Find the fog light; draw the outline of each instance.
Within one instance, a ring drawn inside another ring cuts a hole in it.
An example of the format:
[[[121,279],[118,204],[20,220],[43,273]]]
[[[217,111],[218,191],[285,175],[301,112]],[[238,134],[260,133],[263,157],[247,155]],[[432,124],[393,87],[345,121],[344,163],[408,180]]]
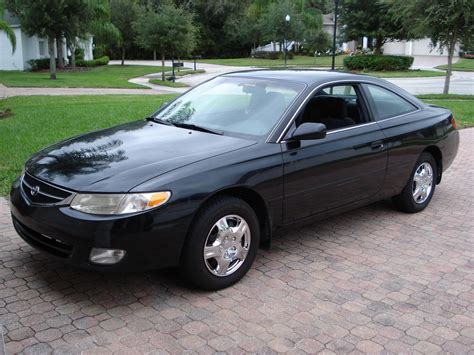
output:
[[[92,248],[90,255],[90,261],[97,264],[101,264],[108,265],[117,263],[122,260],[126,253],[124,250],[113,249],[97,248]]]

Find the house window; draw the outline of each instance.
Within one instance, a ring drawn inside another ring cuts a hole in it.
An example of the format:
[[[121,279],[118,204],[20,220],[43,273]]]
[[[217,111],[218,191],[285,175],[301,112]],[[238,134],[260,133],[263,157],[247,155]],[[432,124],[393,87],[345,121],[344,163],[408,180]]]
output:
[[[45,41],[43,40],[41,40],[37,43],[39,43],[39,55],[43,57],[44,56],[46,56],[46,48]]]

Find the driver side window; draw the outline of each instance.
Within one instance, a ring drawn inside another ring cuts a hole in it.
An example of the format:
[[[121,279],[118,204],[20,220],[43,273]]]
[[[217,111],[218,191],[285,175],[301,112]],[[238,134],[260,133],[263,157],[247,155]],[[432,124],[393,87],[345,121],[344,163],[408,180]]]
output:
[[[367,117],[364,112],[357,88],[353,85],[333,85],[320,90],[311,97],[297,120],[297,125],[308,122],[321,123],[325,124],[328,131],[350,127],[367,122]]]

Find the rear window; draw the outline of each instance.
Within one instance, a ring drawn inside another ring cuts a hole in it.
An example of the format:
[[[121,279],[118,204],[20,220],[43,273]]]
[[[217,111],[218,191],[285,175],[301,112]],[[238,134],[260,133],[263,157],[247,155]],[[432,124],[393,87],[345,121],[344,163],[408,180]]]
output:
[[[381,87],[373,85],[365,85],[369,92],[372,98],[373,108],[377,115],[377,119],[380,120],[389,118],[413,112],[417,110],[416,106],[415,106],[408,101],[394,93]]]

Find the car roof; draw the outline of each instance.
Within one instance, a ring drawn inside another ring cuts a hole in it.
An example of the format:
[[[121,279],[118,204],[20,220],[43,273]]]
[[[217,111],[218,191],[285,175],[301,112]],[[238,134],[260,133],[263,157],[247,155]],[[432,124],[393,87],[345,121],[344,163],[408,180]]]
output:
[[[395,92],[404,97],[420,108],[426,105],[414,96],[396,85],[386,80],[362,74],[356,74],[348,72],[312,69],[256,69],[250,70],[237,71],[223,74],[221,76],[257,78],[266,79],[280,80],[305,83],[310,88],[334,81],[342,81],[367,82],[376,84]]]
[[[334,71],[311,69],[256,69],[254,70],[249,70],[239,71],[223,74],[223,76],[248,77],[267,79],[273,79],[302,82],[308,85],[317,84],[328,81],[343,80],[352,80],[357,81],[361,80],[379,82],[383,81],[369,76],[340,71]]]

